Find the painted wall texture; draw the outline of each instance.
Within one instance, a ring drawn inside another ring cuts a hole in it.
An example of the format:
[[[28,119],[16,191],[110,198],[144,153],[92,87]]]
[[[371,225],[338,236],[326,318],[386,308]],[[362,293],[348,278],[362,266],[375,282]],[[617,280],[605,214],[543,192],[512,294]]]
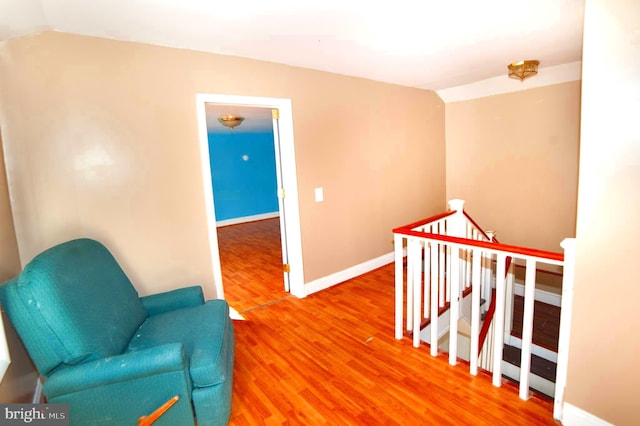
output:
[[[18,248],[14,227],[14,223],[12,214],[4,161],[4,153],[2,145],[2,134],[0,132],[0,164],[0,283],[17,275],[21,270]]]
[[[2,320],[11,358],[11,362],[0,384],[0,402],[6,403],[31,402],[38,375],[20,340],[7,316],[2,310]],[[0,133],[0,284],[20,273],[21,269],[10,204],[2,145],[2,136]]]
[[[640,80],[637,73],[640,68],[640,3],[621,0],[587,0],[585,6],[580,163],[576,241],[576,268],[568,375],[565,399],[569,403],[615,425],[637,425],[640,420],[637,395],[640,384],[640,369],[636,367],[640,353],[640,316],[637,311],[640,294],[636,265],[640,256],[640,223],[637,218],[640,207],[640,127],[638,120],[640,108]]]
[[[465,208],[484,229],[496,231],[500,242],[557,252],[561,252],[560,242],[565,238],[575,236],[575,223],[578,177],[578,162],[580,139],[580,80],[545,87],[465,101],[448,103],[446,107],[446,150],[447,198],[460,198],[466,200]],[[517,81],[512,84],[526,84]]]
[[[277,185],[276,165],[273,132],[247,133],[230,130],[226,132],[208,133],[209,149],[216,221],[227,220],[268,213],[278,212]]]
[[[206,297],[215,297],[204,201],[195,98],[197,93],[216,93],[292,99],[305,283],[393,251],[391,228],[440,212],[445,206],[445,169],[444,104],[434,92],[247,59],[52,32],[11,40],[0,46],[0,110],[17,240],[22,264],[53,244],[81,236],[96,238],[108,245],[142,295],[196,283],[204,285]],[[314,203],[314,187],[324,187],[325,202]]]

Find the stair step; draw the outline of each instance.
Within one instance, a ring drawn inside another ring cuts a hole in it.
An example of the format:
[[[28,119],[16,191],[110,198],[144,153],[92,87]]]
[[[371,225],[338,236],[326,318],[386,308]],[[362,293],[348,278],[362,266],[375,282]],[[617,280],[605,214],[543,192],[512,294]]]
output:
[[[560,314],[560,307],[547,304],[539,301],[535,301],[534,311],[533,342],[537,345],[543,347],[552,351],[557,352],[558,348],[559,326]],[[522,338],[522,327],[524,304],[524,297],[516,295],[514,298],[513,317],[512,330],[511,334],[516,337]]]
[[[439,308],[438,313],[438,318],[444,313],[449,310],[450,306],[450,302],[446,302],[444,306]],[[420,325],[420,330],[424,330],[428,326],[429,326],[431,322],[431,318],[423,319]],[[472,293],[472,288],[470,287],[463,291],[462,296],[463,298],[467,296]],[[413,335],[413,331],[405,331],[404,336],[409,337]],[[486,299],[481,299],[480,306],[482,306],[486,303]],[[481,316],[481,320],[484,320],[485,312]]]
[[[531,373],[532,373],[549,381],[555,383],[556,375],[556,364],[553,362],[533,354],[531,356]],[[503,360],[520,368],[521,353],[521,349],[508,345],[504,345]]]

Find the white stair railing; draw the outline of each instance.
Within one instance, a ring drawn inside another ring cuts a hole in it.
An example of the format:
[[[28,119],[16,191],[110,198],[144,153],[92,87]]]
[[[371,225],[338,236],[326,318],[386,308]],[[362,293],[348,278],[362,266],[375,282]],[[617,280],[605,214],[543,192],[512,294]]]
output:
[[[395,301],[396,307],[395,314],[395,337],[400,340],[403,336],[404,308],[406,290],[406,331],[414,331],[414,304],[419,304],[420,300],[414,300],[414,283],[422,280],[420,272],[423,268],[422,256],[423,250],[423,243],[418,239],[412,239],[400,233],[394,233],[395,273]],[[443,246],[442,251],[438,250],[430,255],[435,255],[435,262],[430,256],[427,268],[424,268],[426,282],[432,279],[442,289],[439,294],[444,296],[445,283],[446,258]],[[446,219],[457,212],[451,211],[405,226],[407,228],[419,233],[446,235]],[[431,311],[425,307],[430,306],[430,292],[425,292],[424,311],[425,318],[429,319]],[[407,260],[406,289],[405,289],[404,260],[404,250],[406,242]],[[445,302],[444,297],[441,301],[437,296],[433,301],[442,308]]]
[[[457,336],[457,326],[461,313],[461,300],[466,289],[471,288],[471,342],[470,373],[476,375],[479,368],[488,368],[492,373],[492,381],[495,386],[502,386],[502,362],[505,332],[510,332],[511,322],[511,308],[507,302],[512,300],[512,273],[505,275],[508,257],[525,264],[525,303],[522,341],[519,397],[524,400],[529,399],[529,380],[531,356],[536,268],[538,264],[562,266],[566,264],[564,254],[506,245],[491,241],[489,235],[480,229],[462,209],[463,200],[451,200],[451,211],[408,226],[394,229],[396,264],[395,274],[396,286],[396,339],[403,338],[404,309],[404,296],[406,291],[406,317],[407,331],[413,332],[413,343],[417,348],[421,343],[420,327],[425,319],[430,321],[430,337],[431,355],[438,356],[438,341],[443,329],[438,327],[439,313],[449,304],[449,363],[454,366],[458,359]],[[480,341],[481,298],[491,298],[490,285],[487,281],[495,278],[496,307],[490,337],[484,342]],[[566,377],[566,344],[561,341],[559,346],[565,348],[563,355],[559,354],[556,394],[556,406],[561,405]],[[568,318],[565,313],[565,298],[563,298],[560,339],[568,338]],[[405,242],[407,247],[407,265],[406,288],[404,284],[403,249]],[[573,275],[564,273],[563,289],[572,288]],[[563,247],[569,254],[570,239],[563,241]],[[479,356],[478,347],[484,347],[483,354]],[[566,272],[573,266],[565,266]]]
[[[406,301],[406,331],[413,331],[414,346],[420,346],[420,326],[423,320],[431,321],[431,341],[438,339],[443,329],[438,323],[438,312],[449,305],[452,294],[456,294],[458,298],[471,287],[471,269],[472,249],[458,249],[454,252],[445,244],[434,243],[425,245],[420,237],[415,238],[394,232],[395,259],[396,303],[395,336],[400,340],[403,335],[404,305]],[[449,211],[403,227],[420,234],[429,234],[453,236],[481,241],[491,241],[491,237],[480,228],[463,210],[464,200],[450,200]],[[481,296],[486,302],[490,297],[490,274],[483,272],[480,278],[481,286]],[[451,327],[456,332],[460,311],[456,303],[448,325],[444,330],[451,332]],[[484,270],[490,264],[490,260],[479,254]],[[406,244],[407,272],[405,277],[403,265],[405,243]],[[437,345],[433,345],[431,349],[432,354],[437,354]],[[452,264],[457,265],[453,271]]]
[[[565,254],[565,261],[563,275],[560,325],[558,347],[558,354],[554,401],[554,418],[557,420],[562,420],[563,408],[563,401],[567,375],[568,363],[568,354],[570,338],[570,325],[572,310],[575,266],[575,255],[576,241],[573,239],[565,239],[561,244]]]
[[[479,367],[492,373],[493,363],[493,356],[494,356],[492,343],[494,334],[493,324],[493,320],[491,319],[486,337],[482,346],[478,360],[478,367]],[[477,367],[474,372],[472,368],[470,372],[473,375],[477,375]]]

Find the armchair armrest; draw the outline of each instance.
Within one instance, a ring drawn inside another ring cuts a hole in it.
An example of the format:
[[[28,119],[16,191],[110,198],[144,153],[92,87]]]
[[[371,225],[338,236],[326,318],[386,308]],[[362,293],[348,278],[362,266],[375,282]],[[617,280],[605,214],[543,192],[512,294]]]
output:
[[[177,309],[196,306],[203,304],[204,300],[203,292],[201,286],[192,286],[190,287],[182,288],[156,294],[141,297],[140,300],[150,316],[152,316]]]
[[[183,371],[188,377],[188,364],[182,343],[171,343],[143,350],[130,352],[115,356],[75,365],[66,366],[47,377],[43,387],[45,394],[50,398],[59,395],[84,391],[88,389],[141,379],[170,372]]]

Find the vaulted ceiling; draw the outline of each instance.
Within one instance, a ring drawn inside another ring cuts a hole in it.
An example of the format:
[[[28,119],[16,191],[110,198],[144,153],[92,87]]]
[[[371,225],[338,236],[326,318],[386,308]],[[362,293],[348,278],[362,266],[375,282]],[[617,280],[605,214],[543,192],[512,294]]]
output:
[[[584,0],[397,0],[393,2],[354,0],[303,1],[299,0],[248,0],[237,2],[205,0],[0,0],[0,41],[49,30],[204,51],[281,63],[425,89],[440,90],[506,74],[506,64],[523,59],[539,59],[542,68],[581,60]]]

